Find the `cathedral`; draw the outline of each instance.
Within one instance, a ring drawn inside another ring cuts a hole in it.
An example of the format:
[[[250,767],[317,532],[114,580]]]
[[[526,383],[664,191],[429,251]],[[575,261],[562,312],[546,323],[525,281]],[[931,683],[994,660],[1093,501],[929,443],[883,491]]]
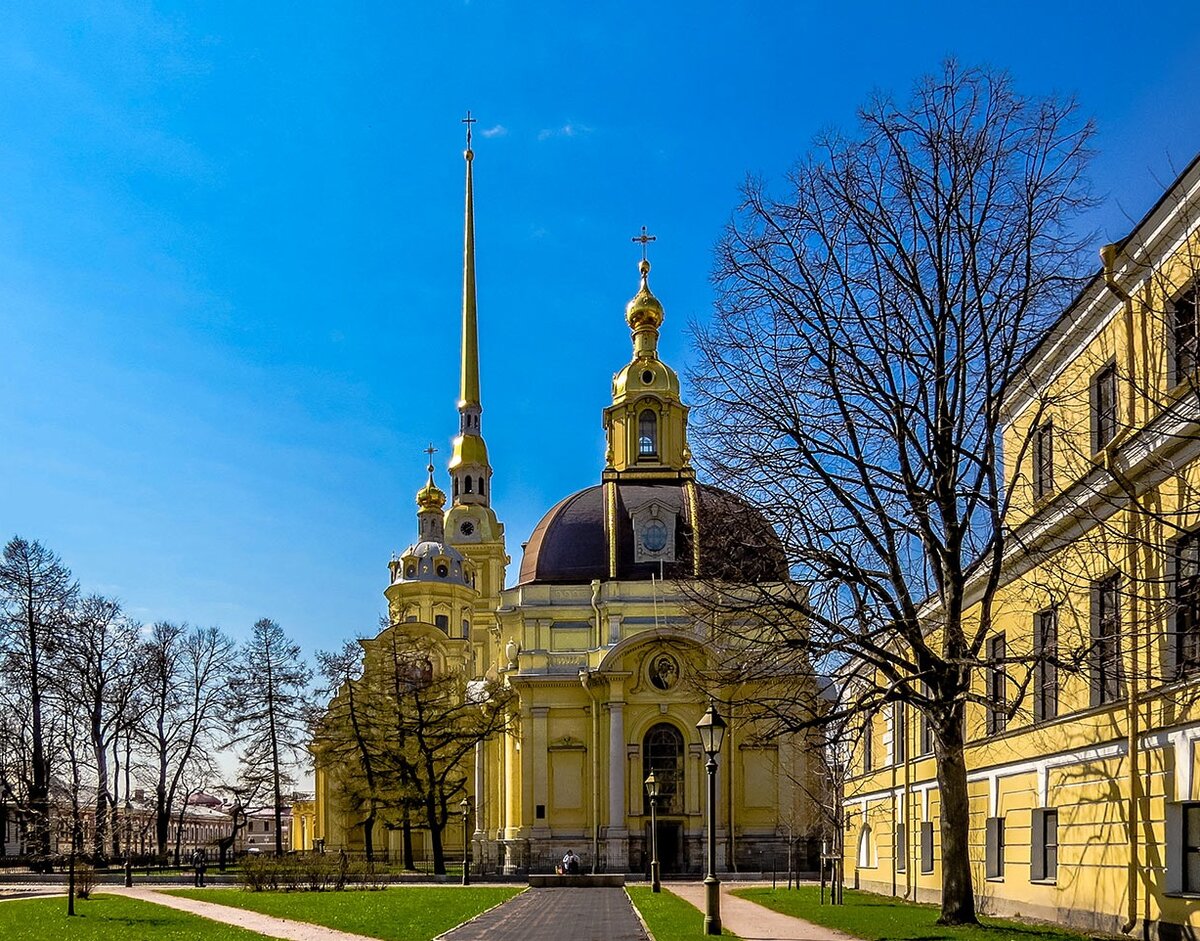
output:
[[[642,257],[639,288],[624,310],[633,352],[613,378],[610,403],[602,411],[608,451],[599,481],[550,507],[525,544],[515,580],[510,577],[505,528],[492,502],[492,472],[482,422],[475,274],[473,152],[467,132],[460,422],[449,463],[448,495],[430,478],[418,494],[414,543],[389,563],[388,625],[375,639],[365,640],[364,678],[371,677],[372,652],[392,635],[433,645],[433,670],[462,672],[471,684],[496,683],[509,696],[506,721],[459,762],[467,825],[448,824],[443,837],[451,860],[467,837],[475,870],[508,874],[550,870],[569,848],[593,871],[638,872],[648,869],[652,817],[644,783],[652,770],[658,783],[655,817],[658,855],[663,872],[702,872],[706,817],[706,758],[696,726],[713,699],[729,725],[717,770],[716,836],[722,870],[783,868],[790,848],[799,850],[799,868],[816,868],[810,857],[820,833],[815,764],[800,735],[762,735],[746,692],[712,680],[720,646],[692,601],[689,584],[788,583],[787,567],[778,539],[763,519],[738,497],[696,480],[688,444],[688,409],[681,398],[679,376],[657,353],[665,309],[649,287],[650,264]],[[325,757],[316,741],[316,835],[327,849],[363,850],[363,827],[346,795],[346,770]],[[398,856],[400,835],[394,820],[373,844]],[[420,858],[429,835],[411,826],[408,833]]]

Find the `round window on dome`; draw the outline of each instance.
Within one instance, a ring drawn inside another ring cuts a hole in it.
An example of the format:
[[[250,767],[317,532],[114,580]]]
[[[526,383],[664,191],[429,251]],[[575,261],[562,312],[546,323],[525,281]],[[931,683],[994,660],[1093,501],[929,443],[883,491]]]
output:
[[[415,567],[411,565],[407,567],[405,577],[410,579],[415,578],[416,572]]]
[[[645,369],[641,375],[641,378],[644,384],[648,385],[654,382],[655,374],[651,369]]]
[[[442,578],[447,577],[449,571],[447,566],[444,563],[437,566],[437,575]]]

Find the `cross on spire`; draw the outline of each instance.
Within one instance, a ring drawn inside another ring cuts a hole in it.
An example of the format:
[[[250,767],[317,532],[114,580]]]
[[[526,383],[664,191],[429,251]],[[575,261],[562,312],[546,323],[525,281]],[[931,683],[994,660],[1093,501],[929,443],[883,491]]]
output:
[[[649,235],[647,228],[644,224],[641,228],[641,234],[631,238],[631,241],[641,243],[642,251],[642,260],[647,261],[647,246],[649,242],[656,241],[657,236]]]
[[[434,469],[433,462],[433,455],[439,449],[435,448],[431,442],[424,452],[428,455],[429,460],[427,469],[429,473],[432,473]]]
[[[472,129],[471,125],[479,122],[471,116],[471,111],[468,110],[464,119],[461,119],[461,123],[465,123],[467,131],[466,140],[467,148],[470,149],[472,140]]]

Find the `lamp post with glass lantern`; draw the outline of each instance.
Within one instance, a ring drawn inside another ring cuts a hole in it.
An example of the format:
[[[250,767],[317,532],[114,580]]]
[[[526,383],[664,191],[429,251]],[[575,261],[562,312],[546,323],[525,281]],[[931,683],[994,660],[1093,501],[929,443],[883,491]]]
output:
[[[470,859],[469,824],[469,815],[471,804],[469,798],[464,797],[460,803],[462,810],[463,834],[464,847],[463,848],[463,870],[461,883],[464,887],[470,885],[469,865]]]
[[[652,769],[644,783],[649,800],[651,812],[651,884],[652,892],[661,892],[660,867],[658,856],[656,805],[658,794],[658,782]]]
[[[720,883],[716,876],[716,839],[715,834],[716,812],[716,756],[722,747],[726,724],[717,711],[714,703],[710,698],[710,706],[696,726],[700,736],[703,749],[709,757],[705,767],[708,777],[707,839],[707,872],[704,880],[706,899],[706,910],[704,922],[704,932],[708,935],[721,935],[721,927],[719,893]]]

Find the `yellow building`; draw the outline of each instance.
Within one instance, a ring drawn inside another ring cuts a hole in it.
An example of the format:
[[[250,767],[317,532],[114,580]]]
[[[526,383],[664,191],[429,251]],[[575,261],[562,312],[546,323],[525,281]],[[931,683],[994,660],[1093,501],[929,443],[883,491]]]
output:
[[[1103,266],[1022,363],[1002,405],[1004,472],[1013,497],[1007,523],[1012,533],[986,656],[994,665],[975,678],[976,701],[967,706],[968,773],[975,886],[981,910],[1062,921],[1088,929],[1174,937],[1200,929],[1200,705],[1200,506],[1196,499],[1200,480],[1200,337],[1196,311],[1200,250],[1200,162],[1198,157],[1122,242],[1102,249]],[[864,888],[936,902],[941,882],[938,827],[939,803],[931,741],[919,718],[894,707],[874,716],[857,748],[845,794],[847,871]]]
[[[649,808],[642,784],[652,769],[659,783],[657,847],[664,872],[701,870],[705,817],[705,760],[696,726],[713,694],[723,703],[730,728],[719,763],[718,832],[725,867],[755,868],[786,858],[787,835],[816,838],[819,831],[806,752],[796,737],[764,737],[733,690],[707,685],[716,654],[711,631],[696,614],[686,584],[716,578],[725,583],[787,581],[782,551],[774,532],[737,497],[697,481],[687,441],[687,414],[677,373],[657,355],[664,308],[648,287],[649,263],[642,260],[640,286],[624,312],[634,345],[630,361],[615,375],[603,422],[607,438],[606,464],[597,484],[567,497],[547,512],[526,544],[515,584],[508,588],[505,530],[491,504],[493,471],[482,431],[474,260],[473,157],[468,136],[460,424],[450,462],[450,506],[431,478],[418,495],[418,536],[412,546],[391,561],[388,601],[391,625],[375,640],[362,642],[368,653],[391,632],[423,639],[436,650],[434,669],[464,670],[476,681],[499,681],[513,698],[506,728],[476,747],[473,766],[462,771],[472,808],[470,828],[475,862],[492,872],[547,871],[569,848],[602,871],[641,871],[648,864]],[[317,837],[329,848],[362,849],[363,828],[349,809],[347,770],[324,758],[317,742]],[[732,516],[761,529],[766,550],[740,552],[724,543],[720,522]],[[458,826],[450,825],[445,835],[450,855],[461,850]],[[391,830],[387,846],[395,853],[398,836]]]

